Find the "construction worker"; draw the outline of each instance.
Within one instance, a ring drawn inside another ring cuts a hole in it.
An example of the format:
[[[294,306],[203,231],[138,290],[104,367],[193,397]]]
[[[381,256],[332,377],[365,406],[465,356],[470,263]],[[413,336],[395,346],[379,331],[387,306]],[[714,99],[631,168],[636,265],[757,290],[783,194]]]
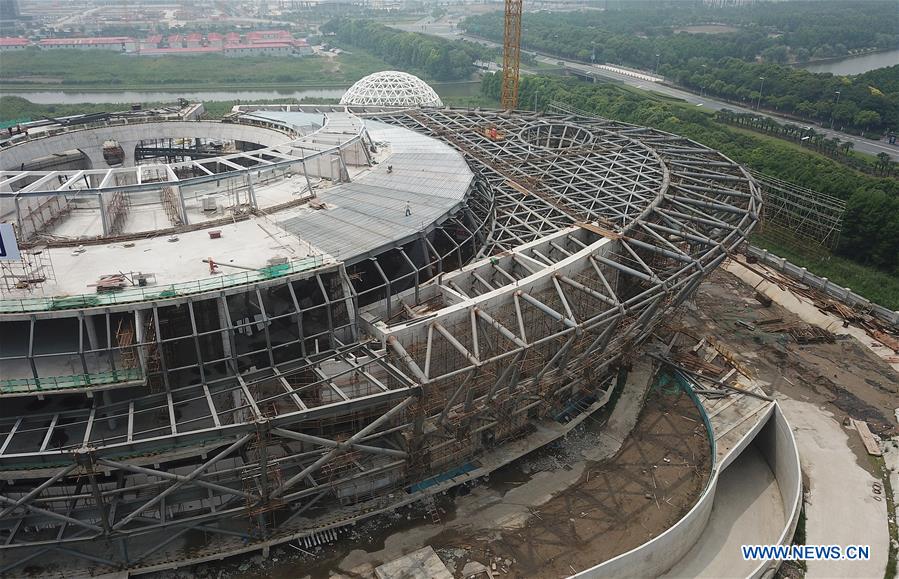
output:
[[[412,214],[410,202],[408,199],[405,205],[405,216],[411,216]]]

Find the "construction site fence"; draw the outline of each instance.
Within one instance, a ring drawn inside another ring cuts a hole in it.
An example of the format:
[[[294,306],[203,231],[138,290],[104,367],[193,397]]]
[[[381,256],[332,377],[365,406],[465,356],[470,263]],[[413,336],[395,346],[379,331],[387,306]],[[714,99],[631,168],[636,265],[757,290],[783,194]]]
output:
[[[60,310],[106,306],[154,300],[161,300],[196,294],[273,279],[316,268],[324,264],[324,255],[314,255],[283,264],[273,265],[256,270],[230,274],[224,274],[202,279],[172,284],[145,286],[136,286],[114,291],[100,293],[47,297],[41,297],[0,300],[0,314],[37,311]]]
[[[753,246],[747,246],[746,255],[753,257],[765,265],[781,273],[847,305],[866,312],[892,327],[899,328],[899,311],[894,311],[872,302],[848,288],[842,287],[825,277],[821,277],[809,272],[806,268],[798,266],[766,250]]]

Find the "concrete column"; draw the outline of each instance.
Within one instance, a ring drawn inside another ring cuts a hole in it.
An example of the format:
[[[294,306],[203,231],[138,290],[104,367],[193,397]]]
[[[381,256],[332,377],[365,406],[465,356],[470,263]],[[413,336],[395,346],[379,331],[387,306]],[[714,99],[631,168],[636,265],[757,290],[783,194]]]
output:
[[[219,297],[216,301],[218,315],[219,327],[225,329],[221,334],[224,357],[233,358],[233,352],[231,340],[231,333],[233,330],[230,320],[230,316],[226,309],[225,297]]]
[[[24,230],[23,225],[20,204],[20,197],[16,196],[14,199],[15,206],[16,216],[18,227],[18,235],[22,236],[22,241],[26,240],[30,234]]]
[[[135,342],[138,344],[143,344],[145,337],[145,333],[144,329],[145,325],[145,311],[139,309],[135,311]],[[147,365],[147,353],[144,345],[140,345],[137,349],[140,367],[143,373],[146,373]]]
[[[113,411],[109,411],[108,415],[107,424],[109,430],[114,431],[117,426],[117,419],[113,415]],[[112,404],[112,399],[110,390],[103,390],[102,393],[103,401],[104,405],[108,406]]]
[[[248,202],[254,209],[257,208],[257,203],[256,201],[251,172],[248,171],[246,177],[247,182],[248,198]]]
[[[178,197],[182,221],[184,225],[190,224],[186,206],[181,187],[176,185],[172,187],[174,194]]]
[[[89,345],[91,350],[96,350],[100,348],[99,342],[94,321],[94,316],[88,314],[83,320],[87,335]]]
[[[97,193],[97,198],[99,206],[101,217],[102,228],[104,236],[109,234],[109,225],[108,218],[104,201],[102,193]]]
[[[309,192],[310,196],[314,197],[315,195],[311,182],[309,178],[308,172],[305,159],[303,159],[302,164],[302,168],[307,187]]]

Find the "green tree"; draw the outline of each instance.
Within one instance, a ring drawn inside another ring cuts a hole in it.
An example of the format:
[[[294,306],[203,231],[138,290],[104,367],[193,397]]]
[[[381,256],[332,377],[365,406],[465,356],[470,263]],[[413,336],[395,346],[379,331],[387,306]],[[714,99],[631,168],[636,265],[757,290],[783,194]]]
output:
[[[881,124],[881,115],[875,111],[865,109],[857,112],[854,117],[853,121],[856,126],[862,127],[866,133],[871,126],[876,126]]]
[[[894,195],[889,195],[880,189],[868,190],[857,190],[849,199],[843,219],[843,232],[841,236],[841,252],[860,262],[879,267],[888,271],[895,271],[899,261],[899,213],[899,199]]]

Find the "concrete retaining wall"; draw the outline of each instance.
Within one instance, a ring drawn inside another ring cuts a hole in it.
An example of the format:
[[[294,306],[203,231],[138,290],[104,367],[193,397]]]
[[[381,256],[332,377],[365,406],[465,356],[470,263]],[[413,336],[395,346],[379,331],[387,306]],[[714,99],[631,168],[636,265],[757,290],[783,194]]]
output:
[[[755,439],[778,482],[786,516],[786,524],[779,538],[779,544],[790,544],[798,521],[802,501],[801,474],[798,452],[792,432],[777,403],[766,409],[764,416],[757,423],[714,468],[708,486],[690,511],[674,525],[660,535],[632,550],[573,576],[577,579],[641,579],[660,576],[670,569],[691,550],[704,531],[715,501],[718,479],[721,474]],[[764,561],[748,577],[771,577],[779,566],[779,561]]]
[[[709,481],[696,503],[684,517],[657,537],[635,548],[612,559],[572,576],[577,579],[642,579],[659,576],[669,569],[683,557],[693,546],[702,534],[706,526],[714,504],[718,480],[722,467],[715,462],[717,453],[711,426],[704,408],[691,390],[687,388],[687,392],[698,408],[708,431],[712,457],[712,470]]]
[[[767,251],[750,245],[746,250],[747,255],[754,257],[764,264],[787,276],[822,292],[849,306],[858,308],[864,311],[868,311],[880,320],[895,327],[899,327],[899,311],[892,311],[869,300],[853,292],[848,288],[841,287],[824,277],[819,277],[792,263]]]
[[[786,524],[777,542],[783,545],[790,544],[798,523],[803,499],[801,468],[797,445],[791,428],[779,406],[775,402],[774,411],[757,438],[757,444],[778,482]],[[781,561],[765,561],[760,563],[750,577],[754,578],[772,577],[779,567]]]

